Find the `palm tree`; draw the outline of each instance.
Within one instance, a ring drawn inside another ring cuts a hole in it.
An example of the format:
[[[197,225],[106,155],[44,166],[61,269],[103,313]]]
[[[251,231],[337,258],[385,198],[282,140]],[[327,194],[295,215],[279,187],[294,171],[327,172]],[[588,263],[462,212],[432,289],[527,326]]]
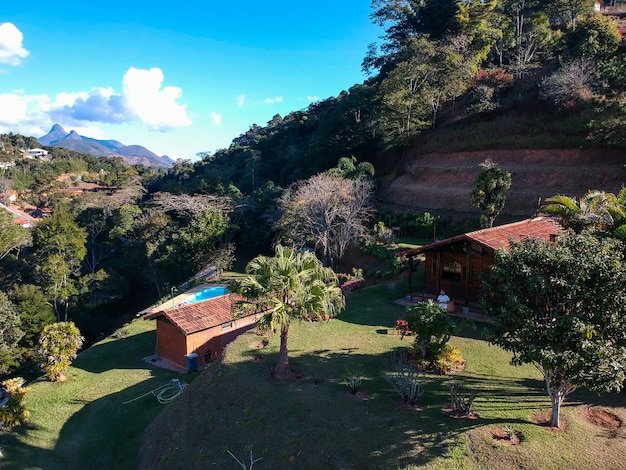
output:
[[[585,231],[609,231],[614,228],[615,221],[613,215],[618,215],[620,206],[615,195],[596,190],[590,190],[578,200],[574,197],[559,195],[551,197],[546,199],[546,204],[539,209],[539,212],[547,214],[556,217],[565,228],[570,228],[578,233]],[[622,195],[626,200],[626,194]]]
[[[278,245],[274,257],[258,256],[248,263],[246,270],[248,275],[234,288],[264,313],[259,323],[266,326],[273,332],[280,331],[280,348],[278,360],[275,370],[275,378],[283,380],[290,376],[288,360],[288,334],[291,321],[337,315],[346,304],[339,286],[336,274],[329,268],[324,267],[313,252],[299,251]]]

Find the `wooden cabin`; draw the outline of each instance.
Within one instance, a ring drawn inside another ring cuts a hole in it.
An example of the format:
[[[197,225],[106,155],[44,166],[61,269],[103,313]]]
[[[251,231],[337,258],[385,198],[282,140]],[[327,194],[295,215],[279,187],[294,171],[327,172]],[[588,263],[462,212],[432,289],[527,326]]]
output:
[[[554,220],[546,217],[539,217],[504,225],[470,232],[397,254],[406,259],[409,267],[408,276],[408,297],[422,297],[426,294],[437,294],[442,288],[456,305],[476,307],[479,303],[481,287],[481,273],[489,273],[495,257],[495,250],[508,249],[511,240],[518,241],[525,238],[536,238],[554,242],[557,236],[564,231],[563,227]],[[425,257],[425,283],[423,289],[415,290],[412,281],[413,260],[421,255]]]
[[[243,298],[237,294],[230,293],[195,303],[157,310],[147,314],[144,318],[156,320],[157,346],[157,358],[166,361],[179,369],[189,371],[189,357],[195,354],[193,369],[203,366],[215,360],[222,352],[225,346],[240,334],[254,326],[257,321],[257,315],[253,313],[235,318],[234,313],[235,304]]]

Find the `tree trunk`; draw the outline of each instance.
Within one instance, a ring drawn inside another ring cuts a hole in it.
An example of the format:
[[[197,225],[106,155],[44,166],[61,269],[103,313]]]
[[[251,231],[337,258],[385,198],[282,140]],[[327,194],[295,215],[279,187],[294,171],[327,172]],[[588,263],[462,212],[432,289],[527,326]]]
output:
[[[280,339],[280,348],[279,352],[278,361],[275,370],[275,378],[279,380],[284,380],[288,379],[290,375],[290,371],[288,361],[288,327],[284,326],[281,330]]]
[[[551,398],[552,408],[550,422],[551,427],[560,428],[560,415],[561,405],[563,401],[564,397],[560,390],[558,392],[553,394],[550,398]]]

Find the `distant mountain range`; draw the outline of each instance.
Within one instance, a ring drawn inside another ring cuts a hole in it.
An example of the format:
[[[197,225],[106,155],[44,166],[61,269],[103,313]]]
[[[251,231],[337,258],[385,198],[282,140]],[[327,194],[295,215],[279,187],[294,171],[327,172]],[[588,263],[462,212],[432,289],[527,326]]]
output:
[[[112,157],[118,156],[124,159],[129,165],[140,164],[147,166],[152,166],[169,168],[174,164],[174,160],[167,156],[159,156],[142,146],[138,145],[125,145],[118,141],[114,140],[100,140],[88,137],[82,136],[73,130],[68,133],[58,124],[54,124],[49,132],[44,136],[37,139],[40,144],[44,146],[51,146],[69,149],[78,152],[89,154],[95,157],[99,157],[103,156]]]

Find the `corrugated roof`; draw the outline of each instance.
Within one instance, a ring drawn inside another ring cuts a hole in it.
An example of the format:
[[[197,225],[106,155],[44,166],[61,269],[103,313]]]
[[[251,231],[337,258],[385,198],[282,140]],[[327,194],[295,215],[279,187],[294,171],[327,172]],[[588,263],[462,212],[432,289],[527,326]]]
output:
[[[186,335],[201,331],[233,321],[233,307],[235,303],[244,299],[238,294],[231,293],[225,295],[186,305],[158,311],[149,314],[144,318],[153,319],[163,316],[176,326]]]
[[[563,227],[553,219],[546,217],[537,217],[532,219],[528,219],[495,227],[470,232],[397,254],[397,256],[405,256],[417,254],[445,245],[462,240],[470,240],[495,250],[500,249],[507,249],[511,239],[517,241],[527,238],[532,238],[550,241],[557,235],[564,231]]]

